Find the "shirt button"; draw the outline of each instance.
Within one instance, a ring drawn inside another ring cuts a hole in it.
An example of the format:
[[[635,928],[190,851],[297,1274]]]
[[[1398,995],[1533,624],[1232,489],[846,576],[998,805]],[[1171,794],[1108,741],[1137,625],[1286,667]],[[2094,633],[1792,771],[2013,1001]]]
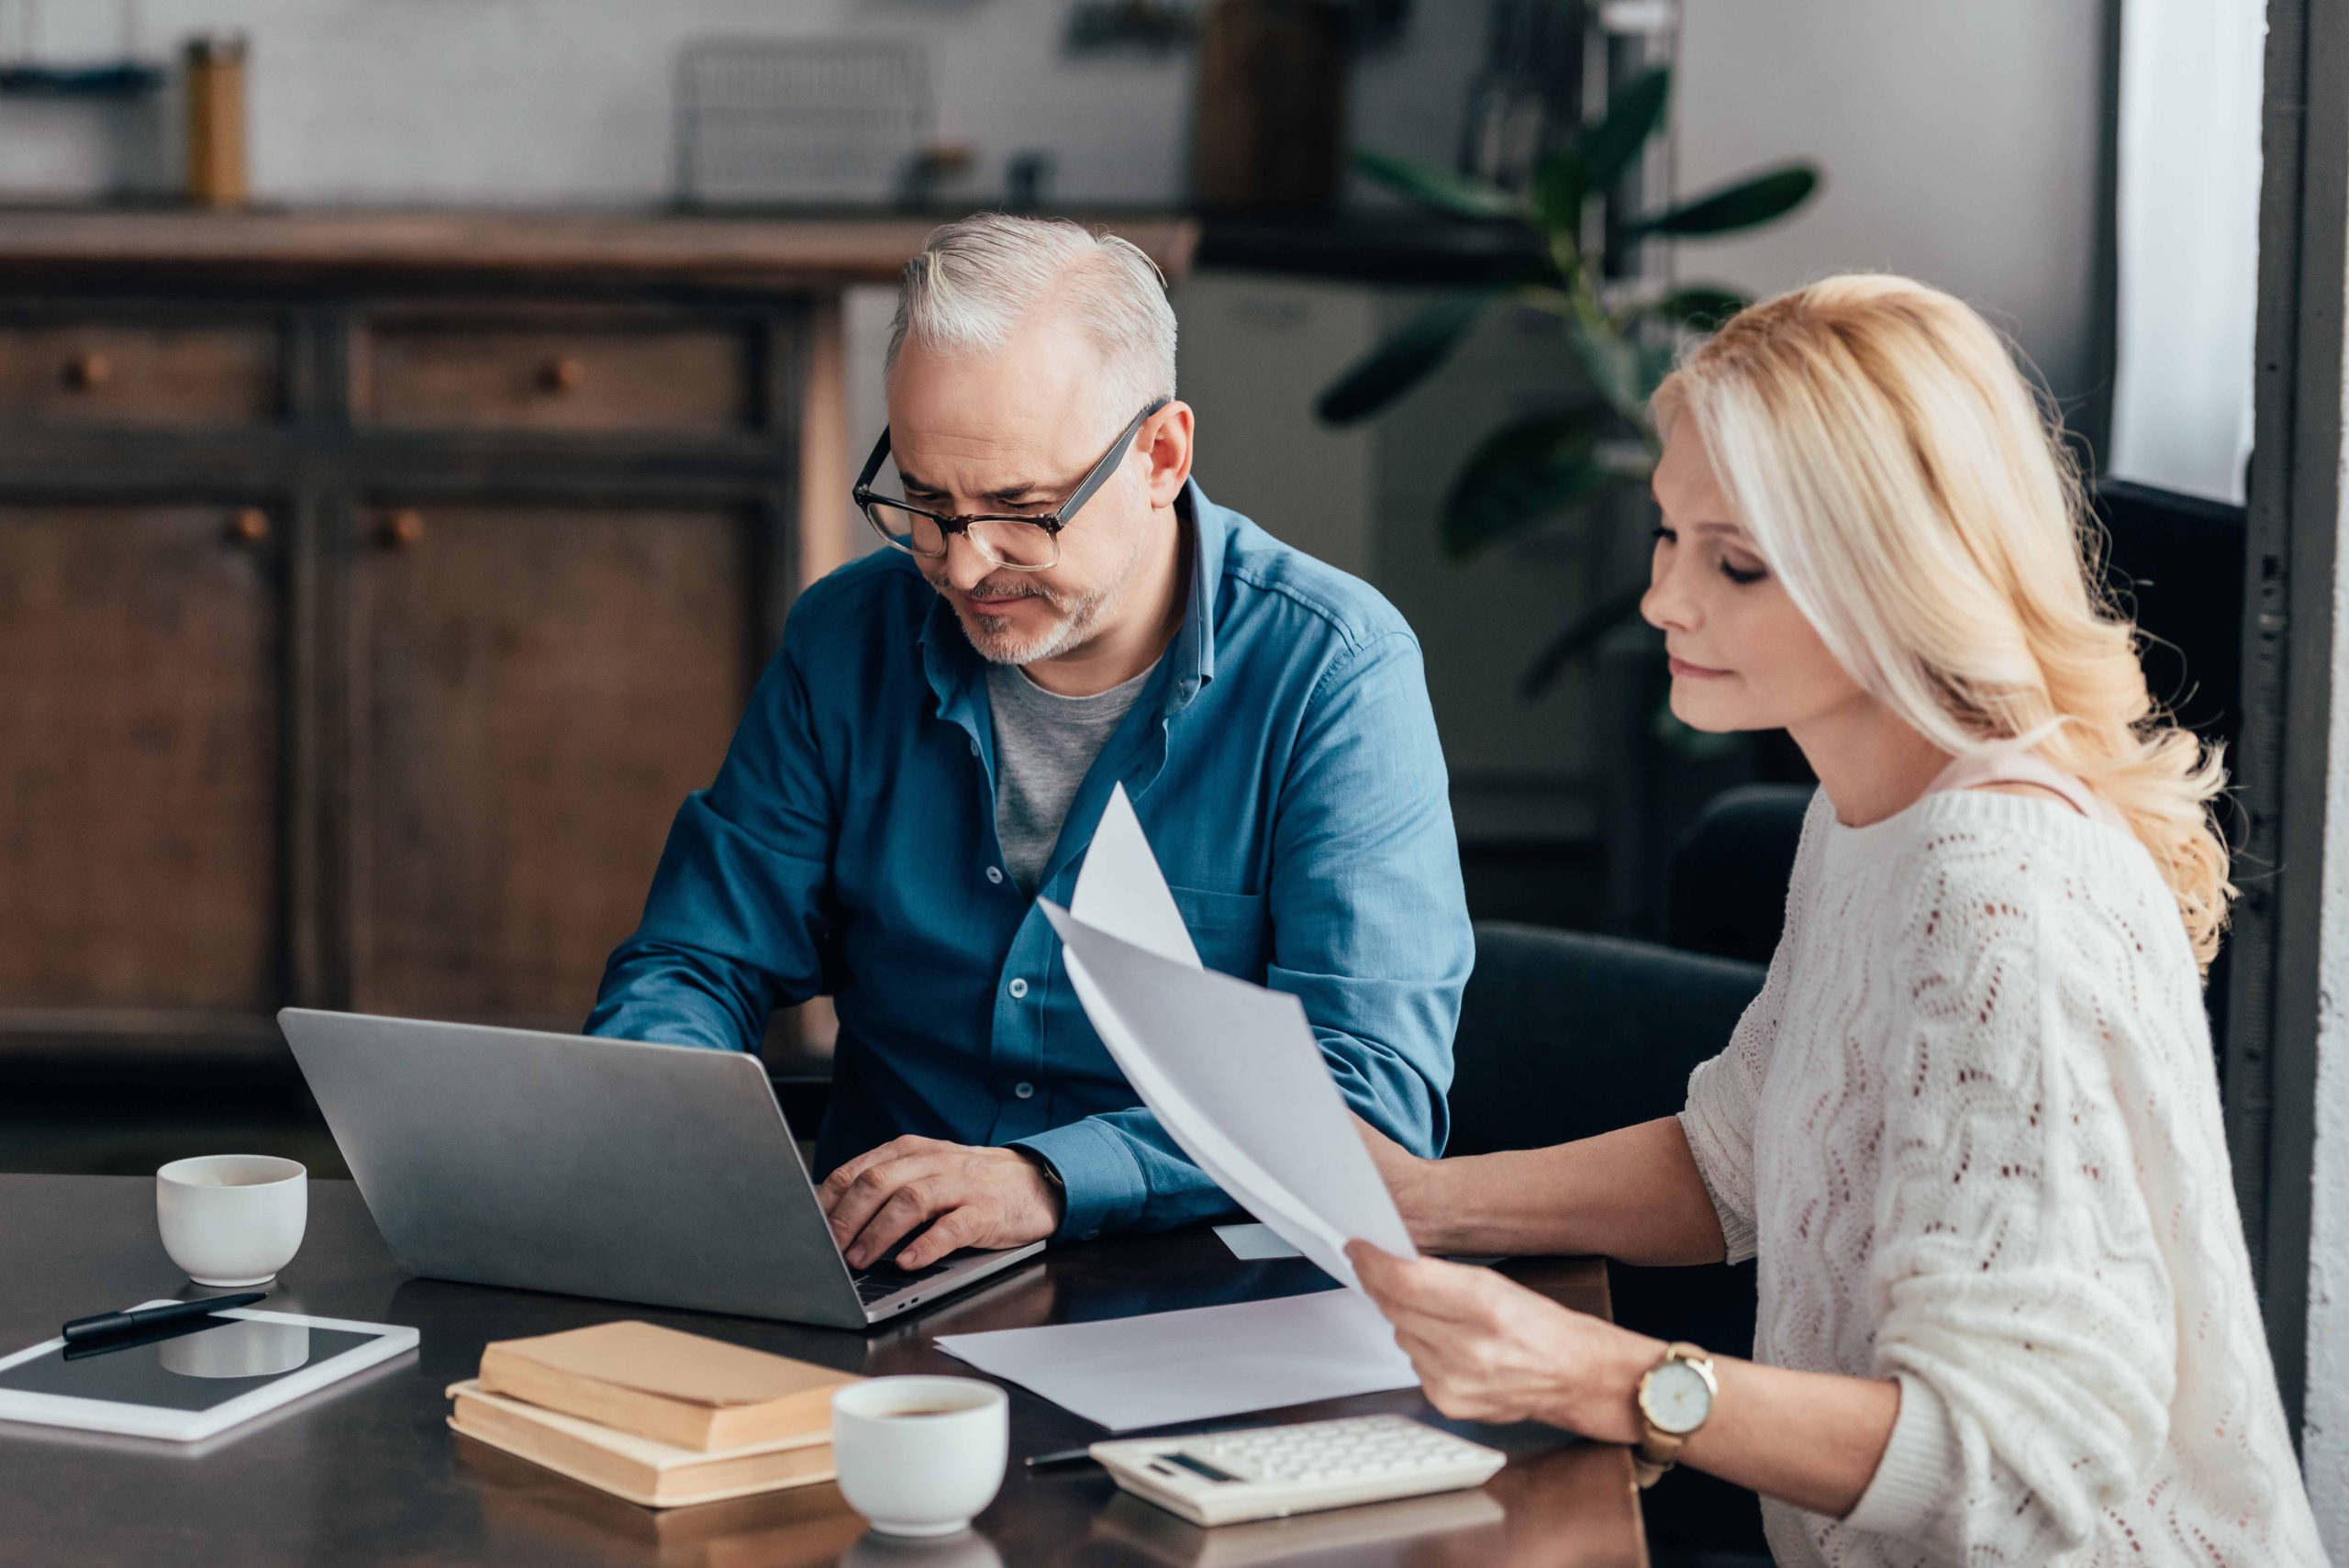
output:
[[[978,756],[981,752],[980,743],[974,738],[969,740],[969,748],[972,755]]]
[[[1002,871],[999,867],[990,866],[985,869],[985,876],[989,883],[995,884],[1000,884],[1004,879]]]
[[[1009,995],[1015,999],[1023,998],[1028,993],[1028,983],[1022,978],[1015,978],[1009,983],[1008,989]]]
[[[1017,1097],[1023,1100],[1032,1097],[1034,1091],[1034,1087],[1031,1083],[1020,1082],[1014,1086],[1014,1093]]]

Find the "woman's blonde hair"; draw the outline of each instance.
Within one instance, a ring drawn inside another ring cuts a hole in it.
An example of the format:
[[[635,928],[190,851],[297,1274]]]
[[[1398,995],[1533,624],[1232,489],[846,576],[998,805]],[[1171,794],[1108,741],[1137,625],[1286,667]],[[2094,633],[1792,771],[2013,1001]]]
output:
[[[2057,423],[1991,327],[1960,300],[1903,277],[1851,275],[1831,278],[1746,308],[1688,357],[1656,394],[1661,417],[1693,417],[1720,483],[1759,550],[1833,655],[1860,685],[1943,751],[1959,755],[2019,742],[2082,781],[2120,813],[2172,888],[2195,954],[2206,968],[2216,952],[2232,896],[2228,854],[2210,811],[2226,780],[2220,756],[2159,710],[2147,692],[2135,627],[2099,586],[2097,535]]]

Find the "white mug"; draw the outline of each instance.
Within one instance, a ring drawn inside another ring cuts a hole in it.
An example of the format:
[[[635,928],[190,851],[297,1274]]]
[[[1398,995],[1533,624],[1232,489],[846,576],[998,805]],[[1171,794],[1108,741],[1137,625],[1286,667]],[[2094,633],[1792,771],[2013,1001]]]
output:
[[[262,1155],[211,1155],[182,1160],[163,1165],[155,1174],[158,1227],[165,1251],[197,1284],[214,1286],[249,1286],[266,1284],[294,1258],[302,1241],[306,1221],[306,1170],[298,1161]]]
[[[838,1484],[849,1505],[882,1533],[902,1536],[941,1536],[961,1530],[994,1499],[1000,1486],[1008,1460],[1008,1397],[1001,1387],[974,1379],[941,1376],[892,1376],[844,1385],[832,1396],[832,1447]]]

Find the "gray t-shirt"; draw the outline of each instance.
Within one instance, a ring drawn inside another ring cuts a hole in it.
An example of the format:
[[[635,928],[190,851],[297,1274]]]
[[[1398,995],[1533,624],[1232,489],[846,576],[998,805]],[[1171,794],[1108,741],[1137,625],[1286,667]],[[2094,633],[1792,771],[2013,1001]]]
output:
[[[1072,800],[1097,755],[1137,698],[1155,666],[1105,692],[1082,697],[1063,696],[1038,686],[1017,667],[990,663],[987,673],[996,756],[996,825],[1008,872],[1024,891],[1034,894]]]

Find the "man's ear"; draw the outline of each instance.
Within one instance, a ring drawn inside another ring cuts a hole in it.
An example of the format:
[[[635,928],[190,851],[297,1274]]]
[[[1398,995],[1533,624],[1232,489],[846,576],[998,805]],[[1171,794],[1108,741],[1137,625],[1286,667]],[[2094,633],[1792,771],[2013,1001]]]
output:
[[[1147,482],[1150,504],[1155,508],[1171,506],[1190,477],[1194,448],[1195,416],[1189,405],[1176,400],[1152,417],[1145,425],[1140,442],[1149,463]]]

